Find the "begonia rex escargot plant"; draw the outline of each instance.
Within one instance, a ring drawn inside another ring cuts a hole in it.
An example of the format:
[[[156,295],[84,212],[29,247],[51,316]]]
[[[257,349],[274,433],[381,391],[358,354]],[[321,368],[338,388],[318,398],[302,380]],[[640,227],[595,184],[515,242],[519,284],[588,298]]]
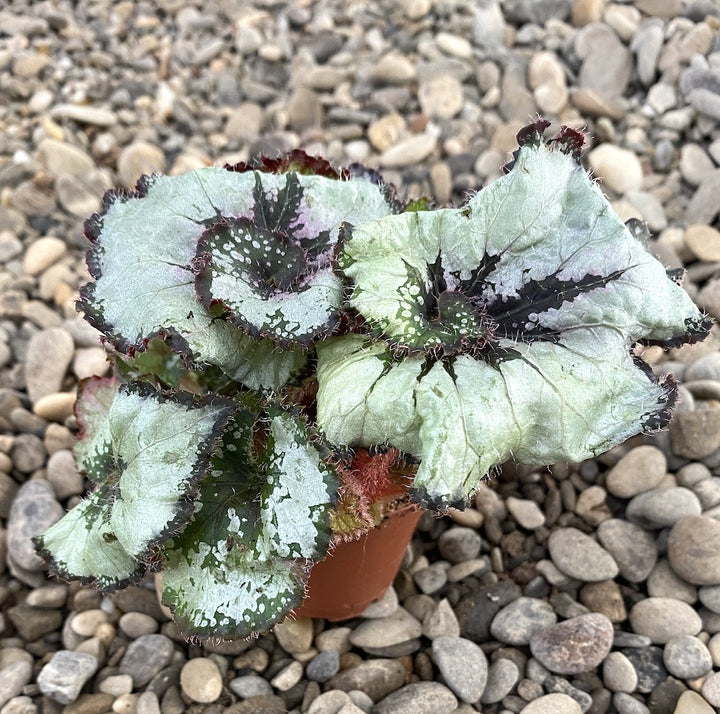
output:
[[[54,573],[113,590],[140,578],[147,568],[163,570],[163,599],[184,631],[195,636],[238,637],[266,630],[302,602],[310,565],[324,558],[333,542],[352,538],[378,524],[388,511],[414,501],[437,510],[464,504],[492,468],[510,458],[536,465],[591,458],[637,433],[663,427],[677,393],[672,379],[657,379],[632,351],[637,342],[671,345],[704,337],[710,326],[680,286],[648,252],[640,223],[623,224],[579,163],[582,136],[566,128],[549,143],[542,140],[547,123],[540,120],[518,134],[520,146],[506,174],[459,207],[431,210],[422,202],[405,207],[374,172],[355,166],[340,171],[303,153],[226,168],[202,168],[182,176],[143,178],[134,194],[110,193],[103,213],[88,220],[90,283],[81,290],[80,308],[115,349],[116,375],[83,382],[78,399],[76,461],[94,486],[90,495],[36,541]]]

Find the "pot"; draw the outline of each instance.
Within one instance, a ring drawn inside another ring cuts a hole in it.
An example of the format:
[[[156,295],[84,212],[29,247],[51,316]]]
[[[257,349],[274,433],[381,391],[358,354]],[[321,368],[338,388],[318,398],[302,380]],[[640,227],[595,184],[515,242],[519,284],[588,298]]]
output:
[[[337,621],[358,616],[373,602],[382,598],[394,580],[423,509],[413,505],[390,513],[379,525],[356,540],[341,543],[335,547],[326,559],[315,564],[310,573],[306,597],[302,606],[293,612],[296,617],[314,617]]]

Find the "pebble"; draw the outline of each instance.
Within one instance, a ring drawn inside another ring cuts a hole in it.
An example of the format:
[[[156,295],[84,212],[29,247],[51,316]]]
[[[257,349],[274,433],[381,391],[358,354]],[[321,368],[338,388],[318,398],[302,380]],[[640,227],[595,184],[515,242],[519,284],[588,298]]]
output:
[[[234,678],[228,683],[230,689],[241,698],[246,699],[257,696],[265,696],[273,694],[273,689],[267,680],[260,676],[255,674],[249,674]]]
[[[475,529],[464,527],[453,527],[441,533],[438,539],[438,548],[441,556],[446,560],[454,564],[474,559],[479,555],[480,550],[482,543],[482,539]]]
[[[159,625],[156,619],[147,614],[139,612],[129,612],[122,615],[118,622],[118,627],[128,638],[133,639],[146,635],[153,634],[157,631]]]
[[[648,636],[653,643],[664,644],[671,638],[681,635],[696,635],[702,628],[702,621],[696,610],[686,603],[672,598],[651,597],[638,601],[631,609],[629,615],[630,624],[634,632]]]
[[[529,530],[533,530],[545,524],[545,515],[537,504],[533,500],[517,498],[513,496],[509,496],[506,500],[506,505],[509,513],[521,527]]]
[[[667,461],[663,452],[657,447],[650,445],[641,445],[630,450],[606,474],[605,486],[610,493],[619,498],[631,498],[643,492],[651,490],[659,485],[665,476],[667,469]]]
[[[25,377],[27,392],[33,404],[37,403],[39,399],[61,391],[62,381],[71,362],[74,354],[74,343],[72,338],[64,329],[53,327],[36,333],[30,340],[25,365]],[[48,359],[48,355],[52,355],[52,359]]]
[[[333,650],[327,650],[318,654],[307,664],[305,672],[308,679],[312,681],[325,682],[338,673],[340,666],[340,656],[338,652]]]
[[[702,696],[691,690],[687,690],[680,695],[672,714],[715,714],[716,711]]]
[[[21,484],[13,501],[7,523],[7,546],[15,563],[25,570],[38,571],[46,568],[44,560],[37,555],[32,538],[41,534],[61,518],[65,511],[57,500],[51,484],[42,479],[34,479]]]
[[[348,692],[354,690],[360,690],[366,693],[375,703],[402,686],[405,681],[405,670],[401,661],[394,659],[381,658],[361,662],[350,669],[343,670],[329,680],[325,686],[329,689],[338,689]]]
[[[41,692],[59,704],[67,705],[75,701],[84,685],[96,671],[98,666],[96,658],[89,654],[64,650],[55,652],[49,662],[43,666],[37,678],[37,682]]]
[[[643,169],[638,157],[632,152],[612,144],[604,143],[592,150],[588,155],[588,160],[591,170],[604,182],[602,183],[616,193],[621,195],[627,192],[640,190],[643,179]]]
[[[705,516],[687,516],[677,521],[669,534],[667,544],[668,558],[673,571],[687,582],[698,585],[720,585],[720,522]]]
[[[629,659],[622,652],[614,651],[609,653],[602,664],[603,682],[608,689],[613,692],[622,692],[631,693],[636,689],[638,680],[636,671]]]
[[[697,259],[709,262],[720,261],[720,231],[710,226],[699,224],[694,224],[687,227],[685,231],[684,239],[685,244]]]
[[[401,644],[419,638],[422,634],[422,624],[407,611],[403,608],[399,608],[396,612],[387,617],[367,620],[359,624],[350,635],[351,644],[369,651]]]
[[[420,162],[427,158],[435,149],[437,145],[437,137],[428,133],[423,133],[401,140],[383,152],[379,158],[380,165],[385,168],[395,168],[406,167]]]
[[[448,120],[460,113],[464,104],[464,94],[462,84],[457,78],[451,75],[439,75],[420,83],[418,90],[418,100],[424,113],[433,119]]]
[[[681,487],[676,487],[665,489],[654,489],[635,496],[627,506],[625,513],[627,519],[639,525],[650,529],[671,526],[679,520],[688,516],[700,515],[702,511],[700,500],[692,490]]]
[[[714,672],[708,676],[702,684],[701,693],[704,698],[711,706],[720,707],[720,672]]]
[[[620,570],[610,554],[605,550],[593,539],[578,529],[569,527],[556,529],[550,535],[548,542],[548,549],[553,562],[564,574],[585,582],[592,582],[613,579]]]
[[[169,638],[161,634],[149,634],[138,637],[129,644],[119,664],[119,673],[128,674],[132,677],[135,688],[141,687],[148,683],[153,677],[170,664],[174,651],[173,643]]]
[[[456,711],[458,704],[457,699],[451,691],[439,682],[418,682],[406,686],[377,702],[373,708],[374,714],[450,714]]]
[[[4,707],[9,700],[20,695],[23,689],[30,681],[33,671],[32,662],[24,660],[19,660],[8,664],[0,669],[0,708]]]
[[[312,645],[313,635],[313,623],[311,618],[303,617],[297,619],[287,618],[272,629],[278,642],[283,649],[289,654],[297,654],[308,651]]]
[[[117,165],[118,177],[122,186],[130,189],[134,188],[141,176],[164,172],[166,167],[165,156],[161,149],[147,142],[140,141],[129,145],[123,149],[118,158]]]
[[[433,641],[432,648],[433,656],[445,683],[461,701],[470,703],[478,701],[485,690],[488,674],[488,664],[485,654],[475,642],[459,637],[438,637]]]
[[[580,704],[574,699],[567,694],[559,693],[551,693],[537,698],[525,706],[520,710],[520,714],[582,714],[582,710]]]
[[[424,636],[432,640],[439,636],[451,636],[456,637],[460,635],[460,626],[456,614],[447,599],[443,598],[436,606],[434,602],[431,610],[426,613],[422,621],[422,632]]]
[[[301,679],[303,674],[303,665],[298,661],[292,661],[271,678],[270,684],[276,689],[282,692],[290,691]]]
[[[221,673],[213,660],[203,657],[196,657],[188,661],[183,665],[180,675],[180,683],[183,693],[193,701],[205,704],[216,701],[222,692],[223,684]]]
[[[613,518],[603,521],[598,527],[598,538],[600,542],[618,565],[621,576],[630,582],[635,583],[645,581],[657,561],[658,552],[654,537],[649,533],[633,523],[617,518]]]
[[[710,671],[713,665],[712,658],[705,644],[695,636],[689,635],[680,635],[671,638],[666,642],[663,651],[663,659],[665,666],[670,674],[678,678],[687,680],[696,679],[705,675]]]
[[[63,257],[67,251],[67,244],[62,240],[56,237],[48,236],[37,239],[29,245],[24,255],[22,267],[25,274],[33,276],[39,275]]]
[[[613,642],[613,625],[607,617],[598,613],[591,613],[577,616],[535,632],[530,640],[530,649],[533,656],[545,667],[551,671],[560,674],[575,674],[589,671],[601,663],[609,652]]]
[[[520,671],[517,664],[513,660],[503,657],[496,660],[489,665],[487,672],[487,680],[486,685],[480,699],[481,702],[489,704],[499,702],[510,693],[520,679]]]
[[[501,642],[516,646],[523,646],[528,644],[535,631],[556,624],[557,617],[550,603],[541,599],[529,597],[521,597],[507,605],[495,615],[491,623],[490,632],[493,637]]]
[[[648,594],[655,597],[671,597],[692,604],[696,602],[698,598],[697,588],[684,580],[677,575],[672,568],[668,560],[663,558],[658,561],[648,577],[646,583]]]
[[[39,142],[35,158],[41,166],[47,170],[50,174],[57,177],[64,174],[83,175],[95,169],[95,163],[90,155],[82,149],[68,142],[50,138],[46,138]]]
[[[622,651],[631,662],[636,670],[638,678],[637,691],[643,693],[649,693],[667,679],[668,673],[664,666],[663,659],[663,652],[661,648],[650,646],[636,646],[638,647],[628,648]]]

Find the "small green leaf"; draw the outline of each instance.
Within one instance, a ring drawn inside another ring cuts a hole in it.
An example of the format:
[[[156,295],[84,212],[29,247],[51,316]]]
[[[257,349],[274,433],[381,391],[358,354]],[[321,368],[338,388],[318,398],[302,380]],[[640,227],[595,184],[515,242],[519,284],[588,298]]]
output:
[[[321,446],[309,433],[302,420],[277,406],[271,405],[266,408],[266,416],[258,419],[254,412],[240,411],[230,424],[213,459],[209,474],[201,484],[199,500],[192,521],[167,544],[164,577],[163,601],[173,610],[176,620],[188,635],[242,637],[267,630],[303,601],[308,562],[324,558],[330,539],[329,515],[338,486],[335,472],[321,460]]]

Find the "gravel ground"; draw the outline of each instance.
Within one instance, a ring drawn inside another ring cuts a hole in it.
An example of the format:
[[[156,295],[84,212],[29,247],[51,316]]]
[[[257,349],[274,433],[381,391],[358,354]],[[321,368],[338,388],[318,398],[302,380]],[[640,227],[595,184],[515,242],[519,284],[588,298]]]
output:
[[[474,508],[440,518],[423,517],[393,590],[361,618],[338,624],[298,619],[253,642],[186,644],[157,602],[152,579],[111,596],[49,580],[29,541],[80,499],[86,485],[71,461],[76,381],[109,368],[98,335],[73,312],[76,289],[86,279],[81,224],[110,186],[132,187],[142,172],[174,172],[302,146],[340,164],[356,160],[378,168],[408,196],[433,195],[440,203],[455,202],[498,176],[514,145],[514,132],[538,113],[590,133],[586,161],[622,218],[644,218],[653,233],[652,249],[669,267],[687,267],[685,288],[706,311],[720,319],[720,11],[716,0],[509,0],[247,1],[7,0],[0,16],[0,713],[272,714],[276,712],[410,714],[463,712],[710,714],[720,706],[720,333],[716,326],[705,343],[664,354],[651,347],[642,356],[659,372],[672,371],[681,382],[682,399],[669,432],[633,440],[596,460],[544,469],[509,468],[479,493]]]

